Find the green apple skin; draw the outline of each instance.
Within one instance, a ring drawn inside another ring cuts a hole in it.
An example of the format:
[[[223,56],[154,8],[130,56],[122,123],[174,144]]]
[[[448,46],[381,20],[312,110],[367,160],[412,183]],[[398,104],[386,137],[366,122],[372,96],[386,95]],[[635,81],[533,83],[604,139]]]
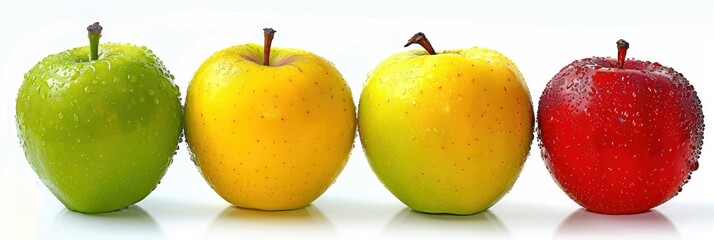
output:
[[[182,126],[182,112],[179,89],[173,82],[173,77],[158,58],[149,49],[132,45],[107,43],[99,46],[100,57],[90,62],[90,47],[80,47],[46,57],[35,66],[25,75],[16,100],[16,119],[18,135],[29,163],[52,193],[70,210],[86,213],[99,213],[122,209],[143,199],[157,186],[171,162],[180,138]]]
[[[399,200],[414,210],[422,212],[466,215],[485,211],[507,193],[516,181],[528,154],[533,137],[534,117],[529,91],[521,74],[514,63],[500,53],[490,49],[474,47],[466,49],[445,51],[431,56],[422,50],[411,50],[396,54],[383,61],[369,76],[361,95],[359,106],[359,134],[367,159],[378,178]]]

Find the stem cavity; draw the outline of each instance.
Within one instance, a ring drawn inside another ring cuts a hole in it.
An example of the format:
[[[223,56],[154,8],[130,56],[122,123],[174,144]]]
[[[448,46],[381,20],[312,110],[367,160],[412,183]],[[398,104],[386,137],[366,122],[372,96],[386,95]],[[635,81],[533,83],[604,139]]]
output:
[[[407,43],[404,47],[408,47],[412,44],[416,43],[420,45],[431,55],[437,55],[428,39],[426,37],[424,33],[420,32],[418,32],[409,39]]]
[[[627,51],[629,47],[629,43],[626,41],[622,39],[621,39],[617,41],[618,55],[618,67],[621,69],[625,68],[624,67]]]
[[[270,28],[264,28],[264,46],[263,65],[265,66],[269,66],[270,58],[270,51],[273,38],[276,31],[274,29]]]
[[[101,32],[104,28],[97,22],[95,22],[87,27],[89,42],[90,40],[90,49],[91,53],[90,60],[91,61],[97,60],[99,55],[98,51],[99,39],[102,37]]]

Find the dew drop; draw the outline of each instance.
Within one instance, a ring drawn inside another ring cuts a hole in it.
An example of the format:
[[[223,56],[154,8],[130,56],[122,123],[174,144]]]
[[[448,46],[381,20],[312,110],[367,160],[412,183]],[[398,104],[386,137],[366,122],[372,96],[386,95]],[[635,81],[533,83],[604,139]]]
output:
[[[154,104],[157,105],[159,104],[159,100],[156,98],[154,98]]]
[[[75,122],[79,122],[79,118],[77,114],[75,113],[73,114],[74,120]]]
[[[691,166],[691,171],[695,171],[698,170],[699,166],[699,162],[698,161],[694,161],[694,162]]]
[[[155,94],[155,91],[152,89],[148,89],[148,93],[151,97],[152,96]]]
[[[63,113],[61,111],[58,115],[59,120],[60,119],[63,119],[64,117]]]
[[[107,60],[103,61],[107,64],[107,70],[111,70],[111,63]]]

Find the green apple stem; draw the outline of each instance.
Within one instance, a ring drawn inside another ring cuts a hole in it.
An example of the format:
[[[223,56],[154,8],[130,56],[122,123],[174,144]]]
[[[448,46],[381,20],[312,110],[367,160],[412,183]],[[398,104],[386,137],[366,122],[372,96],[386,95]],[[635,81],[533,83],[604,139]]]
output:
[[[621,39],[617,41],[618,55],[618,67],[621,69],[625,68],[624,67],[627,51],[629,47],[629,43],[626,41],[622,39]]]
[[[269,66],[270,58],[270,51],[273,38],[276,31],[274,29],[270,28],[264,28],[264,48],[263,65],[268,66]]]
[[[97,21],[93,24],[88,26],[87,28],[89,41],[90,41],[90,47],[91,55],[90,60],[93,61],[98,59],[98,50],[99,40],[101,37],[101,32],[103,28]]]
[[[416,43],[420,45],[431,55],[437,55],[428,39],[426,37],[424,33],[420,32],[418,32],[409,39],[407,44],[403,47],[407,47],[414,43]]]

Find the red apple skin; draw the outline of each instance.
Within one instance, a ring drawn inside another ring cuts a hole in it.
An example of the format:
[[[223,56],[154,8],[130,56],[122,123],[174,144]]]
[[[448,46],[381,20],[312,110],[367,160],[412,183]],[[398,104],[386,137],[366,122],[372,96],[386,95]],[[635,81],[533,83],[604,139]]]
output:
[[[594,57],[573,62],[562,69],[547,85],[540,99],[537,116],[539,145],[543,159],[553,178],[569,197],[589,211],[607,214],[633,214],[647,211],[669,200],[680,192],[683,185],[689,180],[691,172],[697,169],[703,138],[704,123],[701,103],[693,87],[682,74],[660,64],[633,60],[626,60],[621,70],[616,59]]]

